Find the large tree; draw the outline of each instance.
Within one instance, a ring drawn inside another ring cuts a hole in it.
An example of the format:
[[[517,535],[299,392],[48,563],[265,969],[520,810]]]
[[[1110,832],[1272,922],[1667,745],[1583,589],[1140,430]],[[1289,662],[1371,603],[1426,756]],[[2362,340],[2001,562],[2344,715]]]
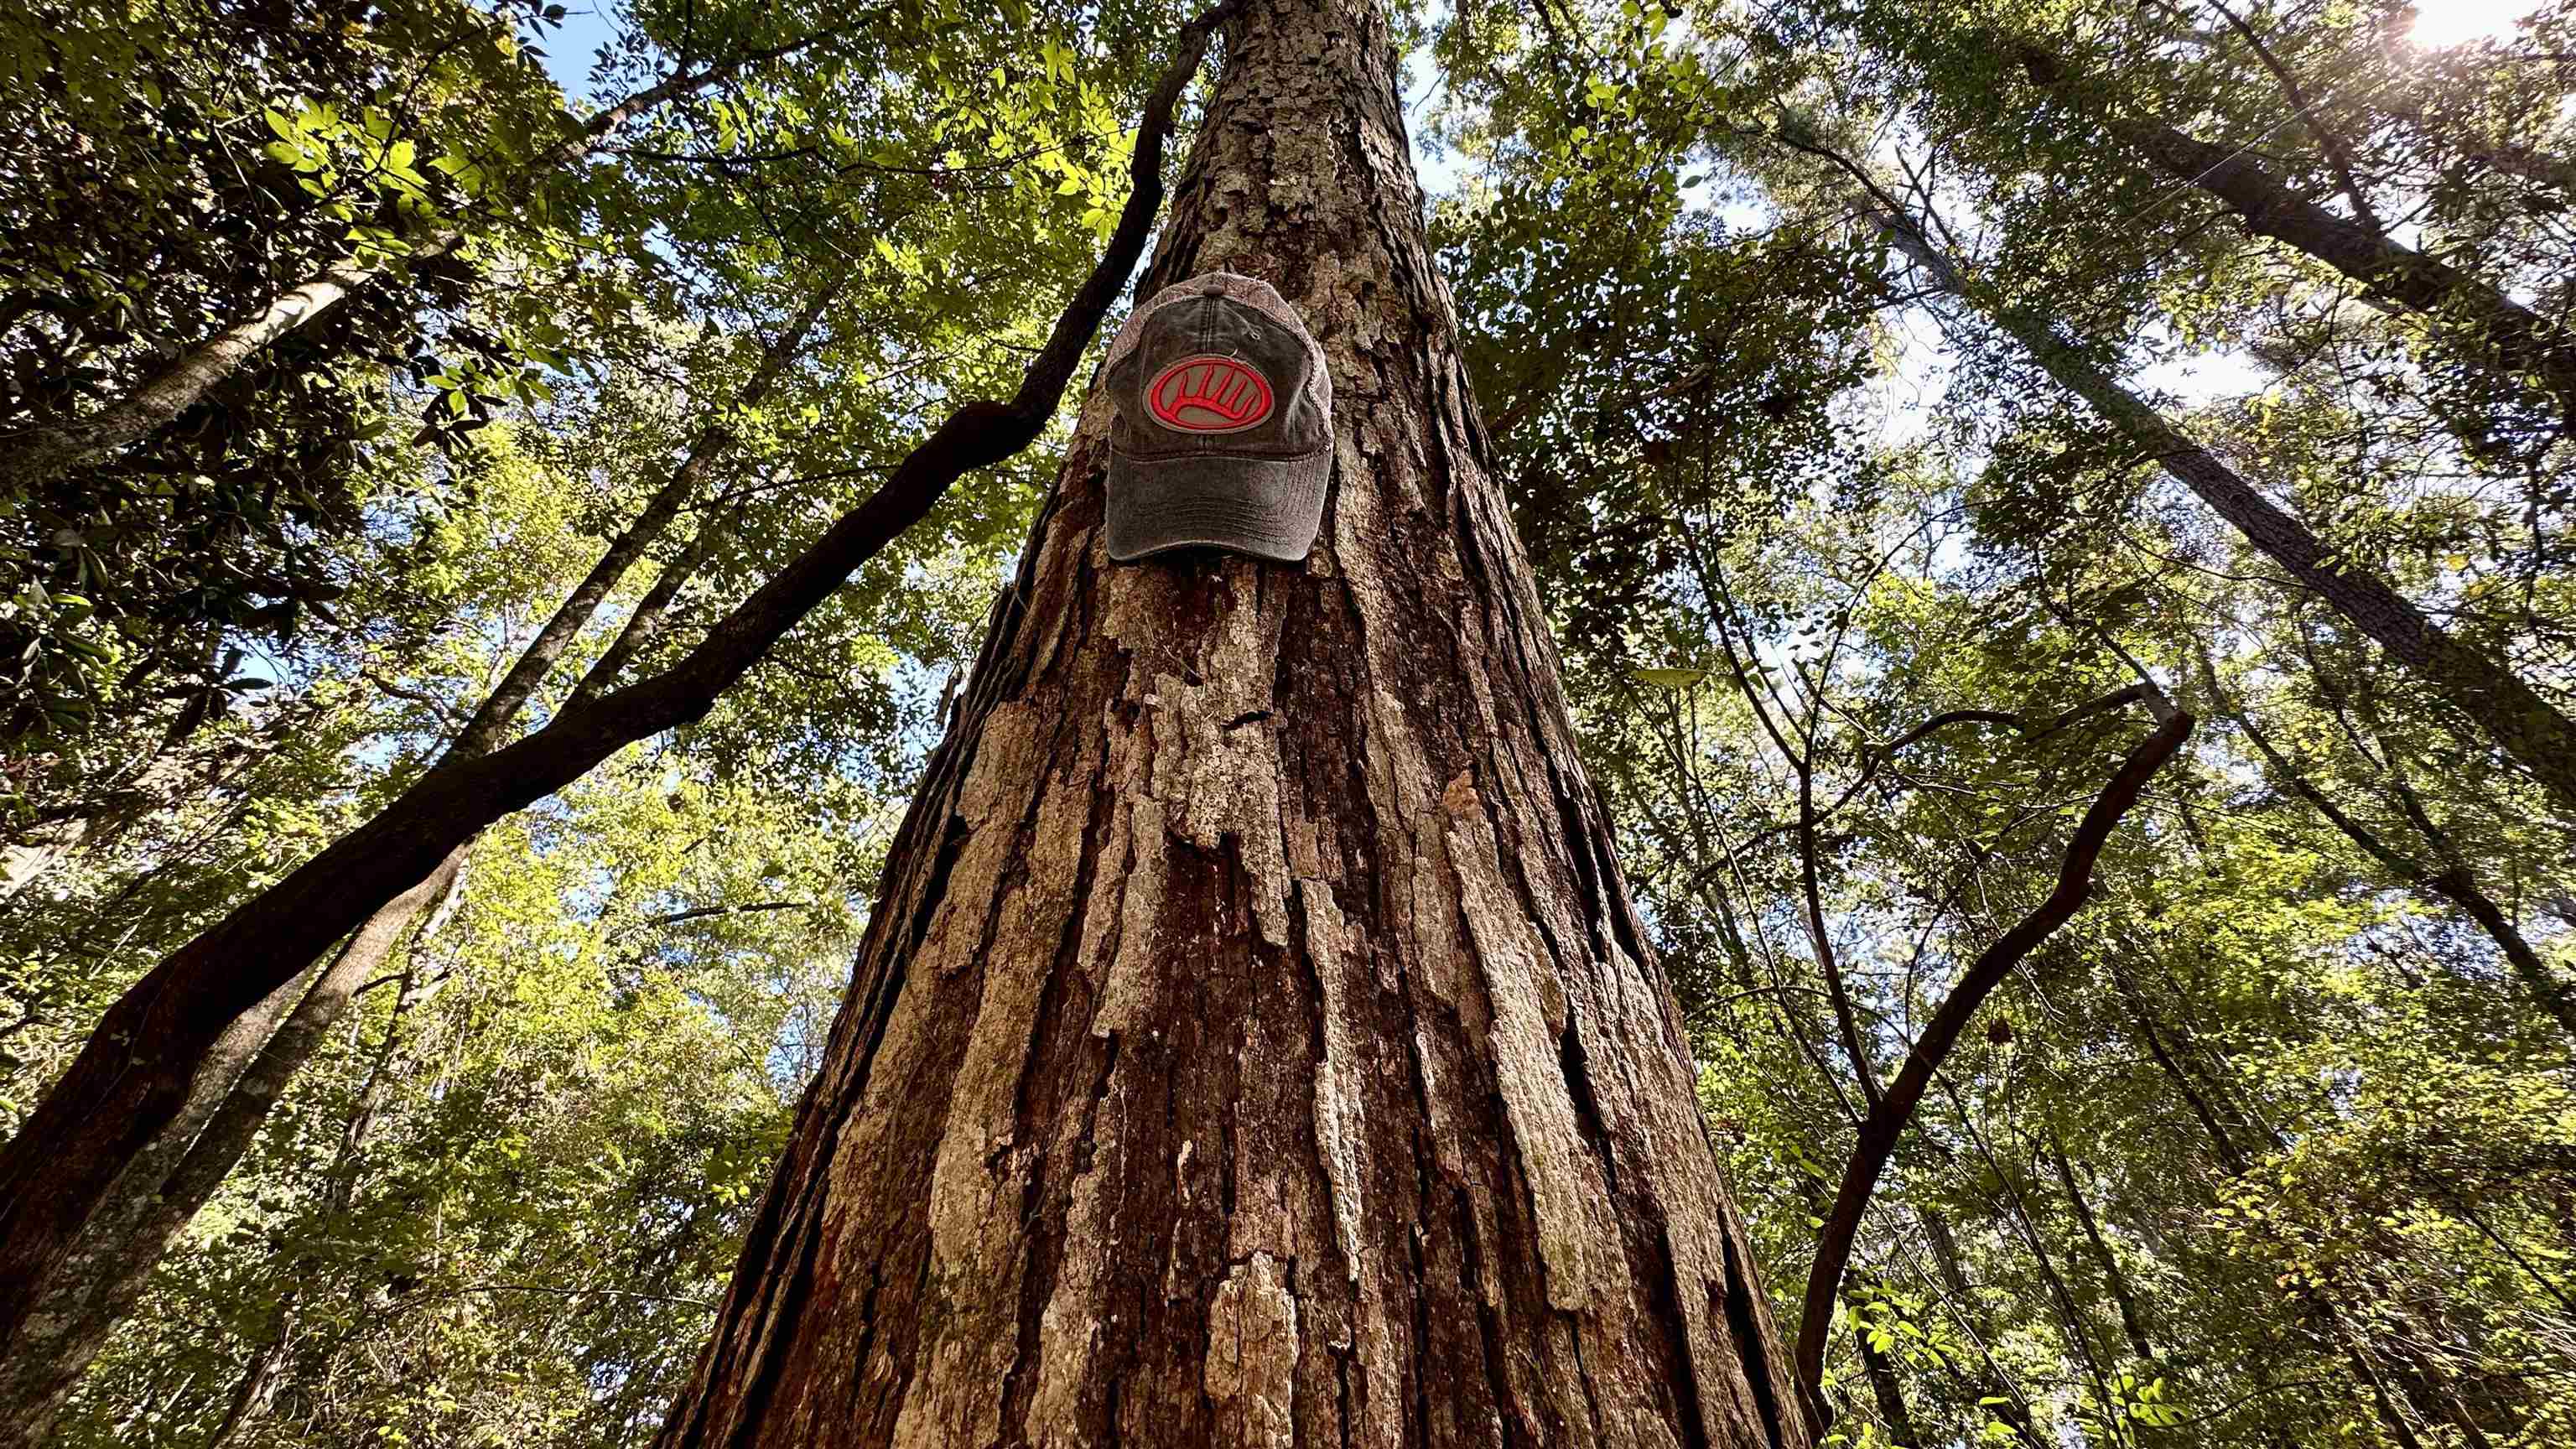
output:
[[[1303,567],[1199,556],[1112,567],[1101,545],[1108,400],[1096,394],[896,847],[833,1043],[754,1226],[712,1344],[662,1435],[663,1445],[1244,1443],[1786,1445],[1808,1440],[1741,1230],[1698,1117],[1681,1023],[1614,862],[1604,813],[1578,762],[1547,630],[1464,377],[1451,301],[1427,253],[1386,21],[1371,0],[1260,0],[1229,22],[1224,67],[1145,290],[1221,268],[1268,279],[1303,315],[1331,361],[1337,472],[1323,538]]]

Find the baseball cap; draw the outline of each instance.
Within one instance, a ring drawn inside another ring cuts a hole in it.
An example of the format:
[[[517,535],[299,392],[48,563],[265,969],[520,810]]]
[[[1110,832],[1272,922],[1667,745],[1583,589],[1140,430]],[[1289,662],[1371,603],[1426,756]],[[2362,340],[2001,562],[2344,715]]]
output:
[[[1105,538],[1110,558],[1123,563],[1186,547],[1213,547],[1287,563],[1304,559],[1317,536],[1332,466],[1331,385],[1325,356],[1289,304],[1265,281],[1218,270],[1165,288],[1132,314],[1107,356],[1105,377],[1114,405]]]

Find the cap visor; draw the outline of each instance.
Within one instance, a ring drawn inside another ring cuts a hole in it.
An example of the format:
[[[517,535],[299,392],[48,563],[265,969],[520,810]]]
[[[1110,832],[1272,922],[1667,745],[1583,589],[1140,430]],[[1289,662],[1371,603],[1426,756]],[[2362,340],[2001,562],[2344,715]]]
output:
[[[1206,454],[1146,461],[1113,450],[1108,481],[1106,544],[1111,560],[1126,562],[1181,548],[1214,547],[1281,562],[1299,562],[1310,552],[1319,529],[1334,454],[1329,446],[1300,457],[1271,460]]]

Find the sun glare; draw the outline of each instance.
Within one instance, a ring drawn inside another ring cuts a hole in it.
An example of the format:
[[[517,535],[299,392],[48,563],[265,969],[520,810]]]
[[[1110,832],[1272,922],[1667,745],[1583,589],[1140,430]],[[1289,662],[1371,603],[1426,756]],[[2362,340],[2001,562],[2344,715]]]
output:
[[[2426,0],[2419,7],[2409,38],[2417,45],[2427,48],[2442,48],[2511,35],[2519,19],[2533,11],[2533,0]]]

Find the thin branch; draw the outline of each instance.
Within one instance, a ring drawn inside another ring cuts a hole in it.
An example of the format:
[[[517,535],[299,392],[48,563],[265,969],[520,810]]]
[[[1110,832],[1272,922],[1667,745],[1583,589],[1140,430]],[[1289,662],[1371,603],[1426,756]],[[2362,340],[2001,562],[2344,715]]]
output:
[[[2092,871],[2113,830],[2137,803],[2149,781],[2190,735],[2194,722],[2188,712],[2176,711],[2128,755],[2117,773],[2095,799],[2069,842],[2056,887],[2039,906],[1979,954],[1925,1027],[1880,1103],[1866,1120],[1819,1239],[1818,1252],[1807,1283],[1796,1355],[1797,1375],[1810,1416],[1821,1418],[1821,1381],[1825,1336],[1863,1212],[1924,1092],[1976,1012],[2016,965],[2074,915],[2093,892]]]

